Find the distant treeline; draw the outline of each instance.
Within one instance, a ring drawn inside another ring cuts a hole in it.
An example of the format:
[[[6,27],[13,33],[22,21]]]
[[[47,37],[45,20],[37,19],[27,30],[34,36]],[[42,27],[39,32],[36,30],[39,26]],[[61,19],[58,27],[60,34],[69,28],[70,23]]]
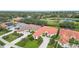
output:
[[[23,11],[0,11],[0,17],[17,17],[17,16],[20,16],[20,17],[25,17],[29,15],[32,16],[32,17],[37,18],[38,17],[38,18],[44,17],[45,18],[45,17],[49,17],[50,18],[50,17],[62,17],[62,18],[79,18],[79,11],[54,11],[53,13],[52,11],[45,11],[45,12],[43,11],[42,12],[33,12],[33,11],[27,11],[27,12],[23,12]],[[38,17],[39,16],[39,17]]]
[[[25,12],[21,11],[0,11],[0,22],[9,21],[13,19],[11,18],[19,17],[23,17],[23,19],[24,20],[20,21],[28,24],[33,24],[42,25],[40,26],[46,25],[51,26],[49,25],[54,26],[58,26],[59,25],[61,27],[66,28],[75,29],[79,30],[79,23],[76,23],[76,24],[73,22],[65,22],[59,23],[55,21],[51,22],[51,21],[45,21],[47,18],[49,20],[49,18],[55,18],[50,20],[56,20],[60,21],[60,18],[79,18],[79,11],[53,11],[55,12],[51,11],[43,11],[39,12],[38,10],[38,12],[30,11]],[[39,19],[46,19],[44,21]],[[77,21],[79,21],[78,19]]]
[[[44,21],[37,19],[30,18],[30,19],[25,18],[25,20],[24,18],[21,22],[29,24],[34,24],[43,26],[48,25],[47,22],[48,21]]]

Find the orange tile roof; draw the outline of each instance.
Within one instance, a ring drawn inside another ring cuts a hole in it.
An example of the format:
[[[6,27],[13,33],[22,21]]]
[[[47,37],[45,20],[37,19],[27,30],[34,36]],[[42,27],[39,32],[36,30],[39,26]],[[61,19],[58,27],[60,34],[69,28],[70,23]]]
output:
[[[34,36],[37,36],[38,37],[44,33],[47,32],[49,35],[57,33],[57,29],[54,27],[49,27],[45,26],[37,30],[34,34]]]
[[[67,43],[71,37],[73,37],[78,40],[79,40],[79,32],[68,29],[61,29],[60,32],[59,36],[60,35],[61,36],[59,40],[61,43]],[[54,27],[49,27],[45,26],[37,30],[34,34],[34,36],[38,37],[42,35],[43,33],[47,32],[47,34],[51,35],[52,34],[56,34],[57,33],[57,29]]]
[[[67,43],[71,37],[73,37],[77,40],[79,40],[79,32],[67,29],[61,29],[60,32],[60,36],[63,36],[60,38],[60,42]]]

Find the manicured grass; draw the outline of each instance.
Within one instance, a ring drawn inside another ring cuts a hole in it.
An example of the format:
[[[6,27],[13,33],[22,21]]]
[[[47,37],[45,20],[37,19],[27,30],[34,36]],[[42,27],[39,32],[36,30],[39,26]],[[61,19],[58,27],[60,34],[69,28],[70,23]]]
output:
[[[79,22],[74,22],[75,24],[75,30],[78,31],[79,31]]]
[[[27,48],[35,48],[39,47],[39,43],[38,45],[39,42],[36,40],[31,41],[29,40],[25,45],[24,47]]]
[[[43,41],[41,37],[38,39],[34,39],[32,35],[27,35],[29,36],[25,38],[21,41],[16,44],[16,45],[26,48],[38,48],[42,42]]]
[[[22,36],[23,35],[15,32],[13,33],[3,37],[3,39],[7,40],[6,41],[10,42]]]
[[[58,24],[59,20],[55,20],[45,19],[41,19],[39,20],[46,21],[48,26],[58,26]]]
[[[5,45],[6,44],[1,41],[0,42],[0,47]]]
[[[4,30],[0,30],[0,35],[2,35],[11,31],[8,30],[6,29]]]

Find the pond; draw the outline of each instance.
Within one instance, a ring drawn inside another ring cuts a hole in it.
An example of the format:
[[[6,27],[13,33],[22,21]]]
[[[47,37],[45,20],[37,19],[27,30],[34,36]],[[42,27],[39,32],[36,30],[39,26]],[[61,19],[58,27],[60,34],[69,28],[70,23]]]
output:
[[[64,21],[71,22],[79,22],[79,18],[64,18]]]

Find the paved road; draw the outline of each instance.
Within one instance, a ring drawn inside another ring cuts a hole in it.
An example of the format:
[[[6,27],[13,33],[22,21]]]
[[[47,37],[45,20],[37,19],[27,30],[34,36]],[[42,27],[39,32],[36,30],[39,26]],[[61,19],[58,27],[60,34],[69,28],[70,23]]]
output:
[[[4,48],[9,48],[14,45],[18,42],[19,42],[23,39],[22,38],[28,37],[26,36],[30,34],[29,32],[26,32],[24,35],[16,39],[10,43],[5,45]]]
[[[47,37],[43,37],[43,40],[42,44],[38,47],[41,48],[46,48],[50,40],[51,39]]]

